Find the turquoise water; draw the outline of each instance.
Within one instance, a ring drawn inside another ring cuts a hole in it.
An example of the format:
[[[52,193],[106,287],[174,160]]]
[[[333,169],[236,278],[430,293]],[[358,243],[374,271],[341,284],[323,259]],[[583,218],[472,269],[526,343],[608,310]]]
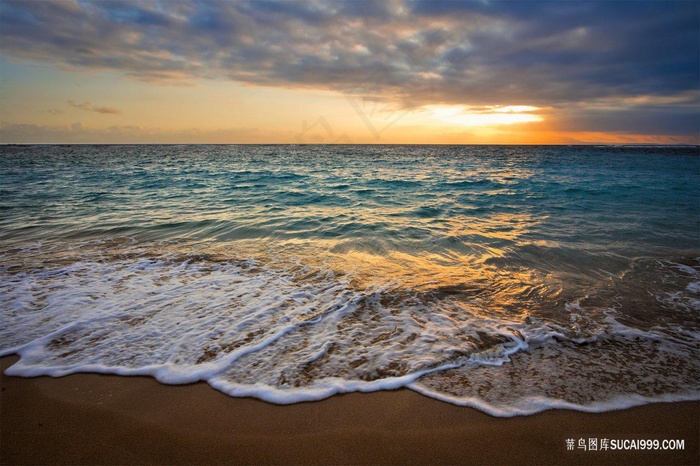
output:
[[[657,400],[698,399],[700,391],[700,167],[698,147],[413,146],[2,146],[0,159],[0,353],[22,355],[8,373],[19,375],[60,375],[81,371],[152,375],[167,384],[203,380],[233,396],[250,395],[281,403],[321,398],[345,391],[406,387],[454,403],[475,406],[497,415],[525,414],[552,407],[606,410]]]

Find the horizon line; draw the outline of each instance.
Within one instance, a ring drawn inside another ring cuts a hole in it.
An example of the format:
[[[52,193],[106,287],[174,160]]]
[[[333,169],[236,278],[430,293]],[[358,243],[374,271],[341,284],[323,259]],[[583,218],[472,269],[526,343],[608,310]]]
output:
[[[8,143],[0,142],[0,146],[73,146],[77,145],[106,146],[136,146],[140,145],[159,146],[182,146],[186,145],[199,146],[270,146],[274,145],[279,146],[547,146],[556,147],[589,146],[628,147],[700,147],[700,144],[677,143],[605,143],[601,142],[581,143],[466,143],[267,143],[263,142],[257,143],[192,143],[188,142],[182,143],[169,142],[157,143],[150,142],[124,143],[115,142],[111,143],[78,142],[70,143],[57,142],[23,143]]]

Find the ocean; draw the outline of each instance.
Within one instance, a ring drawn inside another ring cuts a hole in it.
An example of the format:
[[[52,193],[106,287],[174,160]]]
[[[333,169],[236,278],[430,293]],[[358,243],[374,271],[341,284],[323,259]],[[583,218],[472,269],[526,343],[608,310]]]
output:
[[[281,404],[328,398],[336,393],[406,388],[451,403],[474,407],[496,416],[525,415],[554,407],[599,412],[649,403],[700,399],[700,151],[698,147],[295,145],[10,145],[0,146],[0,355],[19,354],[20,360],[5,372],[14,376],[60,376],[80,372],[151,376],[168,385],[203,381],[231,396],[250,396]]]

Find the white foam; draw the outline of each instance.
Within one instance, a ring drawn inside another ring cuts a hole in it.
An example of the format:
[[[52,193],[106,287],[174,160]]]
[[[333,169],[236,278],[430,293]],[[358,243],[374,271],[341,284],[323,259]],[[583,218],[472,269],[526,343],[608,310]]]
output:
[[[653,397],[647,397],[634,394],[619,395],[609,400],[603,401],[595,401],[584,405],[565,401],[560,399],[541,396],[522,397],[512,404],[498,404],[490,403],[479,397],[460,397],[432,390],[418,383],[413,383],[407,387],[423,395],[459,406],[471,407],[496,417],[509,417],[529,415],[552,409],[566,409],[590,413],[594,413],[626,409],[637,406],[653,403],[667,402],[694,401],[700,400],[700,391],[690,391],[683,393],[665,394]]]
[[[253,397],[276,404],[290,404],[308,401],[315,401],[327,398],[336,394],[354,392],[370,392],[382,390],[391,390],[406,387],[420,377],[425,374],[444,369],[445,367],[424,370],[398,377],[389,377],[368,382],[359,380],[350,380],[334,377],[319,379],[311,386],[292,390],[282,389],[262,383],[244,384],[233,383],[217,376],[209,380],[209,384],[214,388],[224,393],[237,397]]]
[[[686,287],[686,290],[692,293],[699,294],[700,294],[700,281],[690,282]]]
[[[645,352],[659,341],[669,362],[675,355],[685,362],[698,356],[692,334],[677,332],[682,337],[669,337],[665,329],[644,331],[620,324],[612,311],[600,322],[591,318],[577,300],[567,305],[568,321],[558,322],[536,318],[487,318],[476,304],[386,286],[361,290],[351,287],[351,277],[341,278],[327,270],[298,267],[271,267],[249,262],[198,261],[161,256],[105,261],[85,260],[0,275],[0,354],[20,354],[20,360],[6,371],[8,375],[32,377],[42,375],[57,377],[80,372],[151,376],[164,383],[179,384],[203,381],[231,396],[252,396],[278,404],[322,399],[337,393],[407,388],[455,404],[475,407],[497,416],[527,414],[555,407],[591,411],[617,409],[647,402],[698,398],[697,384],[688,383],[685,371],[679,377],[679,386],[669,385],[667,391],[654,395],[636,394],[629,384],[619,388],[623,393],[609,393],[577,381],[575,372],[560,381],[562,387],[573,387],[578,395],[591,392],[597,398],[585,403],[530,392],[490,399],[464,390],[465,384],[494,383],[506,375],[520,381],[519,367],[537,367],[544,377],[557,377],[561,369],[554,369],[551,361],[576,361],[585,376],[587,359],[625,368],[604,345],[599,353],[588,354],[586,349],[610,342],[643,340]],[[538,379],[523,382],[545,394],[553,388]],[[641,366],[639,372],[653,375],[658,368]],[[633,345],[623,351],[634,353]]]
[[[669,261],[659,263],[664,267],[669,267],[674,268],[692,277],[696,277],[700,276],[700,271],[695,268],[688,265],[670,261]]]
[[[530,346],[527,350],[514,354],[509,364],[498,367],[479,365],[468,365],[427,375],[408,386],[420,393],[455,404],[474,407],[493,415],[505,417],[528,414],[554,408],[563,408],[591,412],[613,410],[653,402],[696,400],[700,399],[697,375],[700,371],[700,348],[665,340],[655,333],[633,332],[628,335],[621,334],[602,336],[593,343],[580,344],[573,342],[544,341]]]
[[[217,267],[185,263],[170,264],[161,260],[141,260],[134,262],[118,262],[113,264],[81,263],[27,275],[24,280],[3,283],[3,295],[8,304],[2,316],[5,333],[3,354],[18,353],[23,358],[8,372],[12,375],[48,375],[59,376],[81,371],[108,372],[129,375],[151,375],[166,383],[185,383],[205,379],[222,370],[237,358],[270,344],[301,325],[317,322],[323,314],[318,308],[332,308],[334,300],[338,300],[337,308],[342,310],[346,288],[341,283],[308,293],[293,293],[301,287],[289,282],[288,276],[267,271],[247,272],[248,268],[226,263]],[[207,353],[207,347],[228,338],[230,345],[220,351]],[[247,341],[240,341],[241,334],[248,335]],[[36,305],[43,300],[48,304]]]

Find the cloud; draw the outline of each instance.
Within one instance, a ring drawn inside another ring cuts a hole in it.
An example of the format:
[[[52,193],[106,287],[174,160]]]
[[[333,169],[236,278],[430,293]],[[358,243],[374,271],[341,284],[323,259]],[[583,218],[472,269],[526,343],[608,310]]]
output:
[[[120,114],[121,112],[117,109],[110,107],[93,107],[91,110],[94,112],[104,114]]]
[[[82,110],[86,111],[90,111],[91,109],[91,105],[89,101],[86,101],[79,104],[74,102],[73,100],[68,100],[67,103],[72,107]]]
[[[286,143],[295,142],[296,133],[291,131],[268,131],[257,128],[221,128],[203,131],[196,129],[172,130],[164,130],[160,128],[146,128],[130,125],[111,126],[106,128],[92,127],[79,121],[67,126],[4,123],[0,124],[0,139],[3,143],[24,144],[59,144],[82,143],[131,144],[149,143],[166,144],[241,143]]]
[[[45,125],[0,123],[0,141],[7,144],[210,144],[323,143],[341,144],[377,142],[369,135],[350,135],[337,131],[323,118],[305,122],[300,129],[293,131],[275,131],[252,127],[221,128],[209,130],[190,129],[180,130],[166,130],[154,127],[148,128],[130,125],[111,126],[104,128],[92,127],[79,122],[68,125]],[[421,126],[403,128],[402,143],[429,144],[542,144],[539,122],[530,124],[502,126],[500,132],[493,134],[481,134],[448,126],[431,131]],[[548,143],[561,144],[700,144],[700,135],[670,135],[657,133],[639,134],[632,132],[605,132],[585,131],[567,132],[563,131],[549,134]]]
[[[564,114],[572,108],[592,122],[605,110],[586,110],[587,102],[617,102],[618,110],[632,112],[645,108],[631,101],[640,96],[685,100],[680,103],[665,103],[664,107],[686,109],[677,113],[693,121],[680,123],[687,129],[700,121],[699,105],[700,12],[695,1],[558,2],[550,1],[340,1],[336,2],[255,0],[232,2],[181,1],[159,2],[84,2],[62,1],[29,2],[6,0],[0,3],[0,36],[3,54],[29,60],[47,61],[67,70],[114,70],[126,77],[158,84],[190,85],[200,79],[228,79],[256,85],[324,89],[341,92],[358,99],[380,100],[400,108],[416,108],[428,105],[503,106],[522,105],[551,108],[552,115]],[[646,124],[658,115],[651,113]]]
[[[103,114],[121,114],[121,111],[115,108],[109,107],[98,107],[92,106],[89,101],[85,101],[81,103],[76,103],[71,99],[67,101],[70,106],[84,111],[89,111],[98,113]]]

